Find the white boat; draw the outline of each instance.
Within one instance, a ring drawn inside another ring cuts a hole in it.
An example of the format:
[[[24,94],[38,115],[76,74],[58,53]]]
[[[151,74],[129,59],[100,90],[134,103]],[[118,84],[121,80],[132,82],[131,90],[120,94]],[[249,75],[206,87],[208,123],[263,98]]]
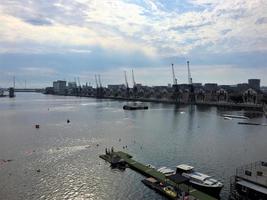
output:
[[[157,170],[158,171],[162,173],[166,176],[169,176],[174,174],[175,172],[175,171],[169,168],[165,167],[162,167]]]
[[[242,119],[250,119],[248,117],[241,115],[234,115],[224,114],[223,117],[233,118]]]
[[[178,173],[187,178],[188,178],[193,187],[195,187],[195,188],[205,192],[214,196],[219,196],[221,190],[223,186],[223,184],[219,181],[215,179],[208,175],[194,171],[194,167],[185,164],[181,164],[176,167],[176,173]]]

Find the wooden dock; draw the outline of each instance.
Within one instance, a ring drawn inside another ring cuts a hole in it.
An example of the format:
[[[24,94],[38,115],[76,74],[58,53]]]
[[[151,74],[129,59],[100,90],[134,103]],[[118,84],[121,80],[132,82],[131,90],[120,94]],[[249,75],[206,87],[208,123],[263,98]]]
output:
[[[218,198],[213,197],[194,188],[190,186],[183,183],[178,185],[167,177],[162,173],[141,163],[136,161],[137,160],[132,159],[132,156],[126,153],[119,151],[117,152],[112,152],[109,154],[100,155],[99,157],[110,163],[112,162],[112,157],[114,156],[119,158],[123,160],[128,166],[130,168],[142,174],[147,177],[152,177],[160,181],[161,182],[163,182],[180,189],[181,190],[185,192],[187,192],[192,196],[199,200],[218,200]]]

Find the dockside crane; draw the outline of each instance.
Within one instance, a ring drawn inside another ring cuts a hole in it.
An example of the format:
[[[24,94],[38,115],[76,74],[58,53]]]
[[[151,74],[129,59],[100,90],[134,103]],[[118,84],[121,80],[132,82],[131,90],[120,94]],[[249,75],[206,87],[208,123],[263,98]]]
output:
[[[81,82],[80,84],[80,79],[81,78],[77,77],[78,87],[78,95],[81,96],[82,91]]]
[[[99,86],[98,85],[97,75],[95,73],[95,80],[96,84],[96,88],[97,90]]]
[[[174,90],[173,95],[173,97],[177,103],[178,102],[180,101],[180,97],[179,88],[177,83],[177,79],[175,75],[174,68],[174,64],[171,64],[172,68],[173,85],[174,86],[172,86]]]
[[[174,64],[172,64],[172,71],[173,81],[173,85],[177,85],[177,78],[175,76],[174,68]]]
[[[133,88],[133,92],[135,98],[137,95],[137,88],[135,80],[133,68],[132,70],[132,74]]]
[[[125,70],[124,72],[125,84],[126,88],[130,88],[129,87],[127,79],[127,74]]]
[[[192,79],[189,65],[189,61],[187,61],[188,77],[189,86],[190,85],[192,85]]]
[[[189,90],[189,95],[188,102],[192,104],[193,103],[195,103],[195,95],[193,83],[192,79],[189,65],[189,61],[187,61],[188,78]]]
[[[100,74],[98,74],[98,77],[99,87],[102,88],[102,86]]]
[[[124,73],[125,80],[126,88],[126,96],[129,97],[129,85],[127,79],[127,74],[125,70]]]
[[[104,93],[104,90],[102,86],[101,77],[99,73],[98,75],[98,81],[99,85],[98,94],[97,92],[98,97],[101,97],[99,98],[103,97]]]

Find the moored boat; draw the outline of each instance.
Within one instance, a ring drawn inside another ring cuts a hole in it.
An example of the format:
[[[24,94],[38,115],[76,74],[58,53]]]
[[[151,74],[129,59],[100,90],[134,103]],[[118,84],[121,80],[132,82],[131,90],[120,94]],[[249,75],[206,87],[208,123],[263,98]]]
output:
[[[142,179],[142,183],[143,183],[150,188],[161,194],[165,196],[169,199],[178,200],[180,199],[177,191],[172,187],[168,185],[164,184],[160,182],[154,178],[151,177],[143,180]]]
[[[162,167],[157,170],[158,171],[162,173],[166,176],[169,176],[174,174],[175,172],[175,171],[169,168],[165,167]]]
[[[135,104],[128,104],[123,106],[123,109],[126,110],[141,110],[148,109],[148,106],[141,104],[133,103]]]
[[[185,164],[181,164],[176,167],[176,172],[189,179],[189,181],[192,185],[195,188],[216,197],[219,196],[220,192],[223,187],[223,184],[219,181],[215,179],[214,179],[210,176],[202,173],[196,172],[193,167]]]
[[[223,117],[226,118],[231,118],[244,119],[248,119],[250,118],[242,115],[234,115],[224,114]]]

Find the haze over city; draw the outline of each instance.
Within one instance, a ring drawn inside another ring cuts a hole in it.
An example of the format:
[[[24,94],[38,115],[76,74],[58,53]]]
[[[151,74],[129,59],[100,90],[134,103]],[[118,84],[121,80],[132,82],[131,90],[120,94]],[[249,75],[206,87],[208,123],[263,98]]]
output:
[[[23,87],[25,79],[30,87],[43,87],[51,85],[52,81],[59,79],[72,81],[78,76],[83,83],[88,82],[94,83],[94,74],[101,74],[103,85],[120,83],[124,83],[123,71],[134,69],[137,82],[146,85],[166,85],[172,82],[170,63],[175,63],[175,72],[179,83],[187,82],[186,60],[190,60],[192,77],[194,82],[216,82],[220,84],[234,84],[246,81],[250,78],[261,78],[261,85],[267,85],[266,75],[267,71],[267,3],[263,0],[227,0],[223,1],[211,0],[164,1],[144,0],[76,0],[68,1],[50,0],[46,1],[14,0],[14,1],[0,1],[0,87],[8,87],[12,85],[12,77],[16,75],[17,85]]]

